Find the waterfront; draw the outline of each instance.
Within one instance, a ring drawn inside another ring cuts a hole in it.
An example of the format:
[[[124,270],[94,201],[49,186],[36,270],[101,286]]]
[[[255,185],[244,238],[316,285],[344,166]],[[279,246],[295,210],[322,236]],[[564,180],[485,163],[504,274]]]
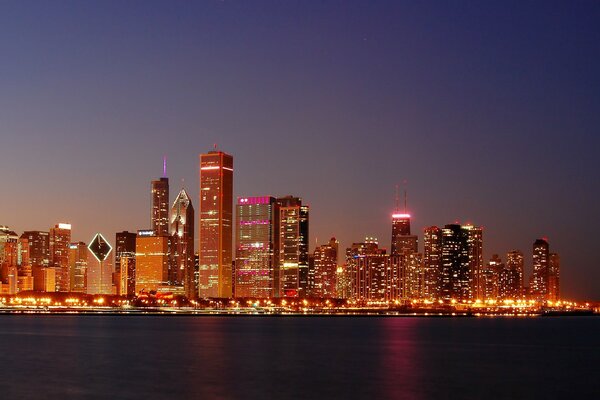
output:
[[[119,316],[14,315],[0,317],[0,349],[4,371],[0,376],[0,390],[5,398],[117,398],[176,399],[199,398],[396,398],[420,399],[441,398],[597,398],[600,394],[596,367],[600,361],[600,346],[596,340],[600,331],[600,318],[589,317],[535,318],[487,318],[285,317],[251,316],[237,317],[217,316],[172,318],[168,316]]]

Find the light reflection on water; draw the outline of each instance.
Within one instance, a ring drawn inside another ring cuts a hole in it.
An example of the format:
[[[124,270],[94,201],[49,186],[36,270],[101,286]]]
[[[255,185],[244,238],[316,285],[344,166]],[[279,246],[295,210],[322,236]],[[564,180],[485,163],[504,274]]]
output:
[[[0,357],[3,366],[0,381],[1,398],[70,398],[177,399],[248,398],[252,399],[289,398],[387,398],[391,399],[474,398],[600,398],[600,388],[595,370],[600,361],[600,348],[597,339],[600,328],[600,318],[545,318],[523,319],[350,317],[193,317],[145,316],[34,316],[3,316],[0,320]]]

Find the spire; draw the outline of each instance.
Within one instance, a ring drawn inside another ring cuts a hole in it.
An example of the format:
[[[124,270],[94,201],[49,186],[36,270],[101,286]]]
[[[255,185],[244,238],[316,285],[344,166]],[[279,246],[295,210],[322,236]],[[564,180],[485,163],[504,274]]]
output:
[[[163,157],[163,177],[166,178],[167,176],[166,172],[167,164],[167,157],[165,154]]]

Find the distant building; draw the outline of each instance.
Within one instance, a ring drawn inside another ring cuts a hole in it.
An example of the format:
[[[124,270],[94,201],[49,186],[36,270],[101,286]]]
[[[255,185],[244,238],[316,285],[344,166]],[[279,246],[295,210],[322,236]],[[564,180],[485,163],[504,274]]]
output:
[[[275,247],[278,242],[275,233],[275,219],[278,208],[274,197],[264,196],[260,197],[244,197],[238,198],[236,209],[237,214],[235,276],[235,297],[271,298],[275,296],[275,276],[276,260]]]
[[[391,254],[393,256],[400,255],[407,251],[418,253],[418,239],[416,235],[411,235],[410,222],[411,217],[410,214],[395,212],[392,216],[392,231]]]
[[[499,294],[499,278],[500,274],[505,268],[505,266],[498,254],[494,254],[482,270],[479,279],[479,293],[478,300],[494,300],[498,298]]]
[[[232,269],[233,213],[233,157],[220,151],[213,151],[200,155],[200,190],[199,213],[199,297],[213,297],[228,298],[232,296]]]
[[[86,294],[114,294],[113,285],[112,247],[105,238],[105,237],[98,232],[94,237],[88,246],[86,290]]]
[[[153,180],[151,183],[152,189],[151,193],[152,195],[152,203],[151,226],[156,235],[169,235],[169,179],[166,177],[162,177],[157,180]]]
[[[87,268],[88,262],[88,250],[87,246],[84,242],[70,243],[69,258],[69,292],[86,293]]]
[[[498,298],[501,300],[516,300],[522,298],[524,293],[523,285],[524,265],[524,260],[523,253],[517,250],[514,250],[507,253],[506,264],[504,264],[504,268],[499,271],[498,278]]]
[[[389,258],[385,250],[378,247],[377,239],[373,238],[366,238],[365,242],[355,243],[346,251],[346,263],[351,272],[352,278],[352,299],[359,301],[383,301],[387,299],[388,295],[388,267],[390,263]]]
[[[447,300],[470,300],[473,298],[472,285],[472,276],[470,259],[469,240],[469,231],[457,224],[448,224],[442,230],[442,252],[441,297]]]
[[[533,245],[533,272],[531,277],[530,288],[532,298],[539,301],[544,301],[548,300],[549,274],[549,245],[547,239],[537,239]]]
[[[189,299],[195,299],[198,295],[194,281],[194,209],[190,198],[185,189],[182,189],[177,196],[171,208],[170,225],[170,231],[172,238],[172,244],[171,248],[173,268],[169,272],[169,281],[172,286],[183,286],[185,295]]]
[[[436,226],[432,226],[424,229],[424,235],[423,240],[424,244],[423,263],[423,287],[422,296],[427,299],[435,299],[440,297],[442,290],[441,284],[442,266],[442,230]]]
[[[338,265],[338,251],[339,243],[335,238],[331,238],[328,243],[317,247],[314,252],[314,270],[314,275],[313,279],[314,283],[311,292],[311,296],[319,298],[336,298],[336,276]]]
[[[135,232],[124,231],[116,233],[115,242],[115,277],[114,282],[116,286],[116,290],[119,295],[130,295],[134,294],[135,287],[132,290],[131,285],[135,285],[135,259],[137,234]],[[123,259],[127,257],[127,270],[123,265]],[[124,286],[129,284],[128,288]]]
[[[61,292],[69,292],[69,252],[71,240],[71,224],[59,223],[49,230],[49,245],[50,249],[51,265],[56,271],[56,291]]]
[[[26,238],[29,248],[29,262],[34,267],[45,267],[49,266],[50,262],[49,232],[35,231],[25,231],[21,236],[21,238]]]
[[[137,295],[141,292],[149,292],[170,291],[170,286],[168,280],[169,254],[169,236],[156,236],[153,230],[143,230],[138,232],[136,241],[135,291]]]
[[[309,236],[309,207],[302,204],[302,198],[291,196],[277,198],[278,213],[276,231],[278,238],[278,267],[275,278],[278,283],[275,295],[283,297],[304,297],[308,296],[309,262],[308,244]]]
[[[469,262],[469,271],[470,293],[468,299],[472,300],[485,298],[486,294],[484,293],[486,284],[484,275],[483,246],[483,228],[471,225],[463,225],[461,228],[467,232],[467,242]]]
[[[555,302],[560,299],[560,258],[559,254],[555,253],[549,253],[549,261],[548,284],[548,300]]]

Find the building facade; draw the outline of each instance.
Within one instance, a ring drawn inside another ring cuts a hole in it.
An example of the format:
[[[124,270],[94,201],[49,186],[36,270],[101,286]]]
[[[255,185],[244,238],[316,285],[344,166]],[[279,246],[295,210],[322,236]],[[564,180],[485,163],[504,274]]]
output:
[[[212,297],[227,298],[232,296],[232,280],[233,202],[233,157],[221,151],[213,151],[200,155],[199,242],[199,297]]]
[[[170,231],[172,239],[171,254],[172,252],[172,267],[169,272],[169,283],[173,286],[182,286],[184,290],[185,296],[189,299],[196,299],[198,294],[194,282],[194,209],[190,197],[186,191],[182,189],[177,196],[171,208],[170,225]]]

